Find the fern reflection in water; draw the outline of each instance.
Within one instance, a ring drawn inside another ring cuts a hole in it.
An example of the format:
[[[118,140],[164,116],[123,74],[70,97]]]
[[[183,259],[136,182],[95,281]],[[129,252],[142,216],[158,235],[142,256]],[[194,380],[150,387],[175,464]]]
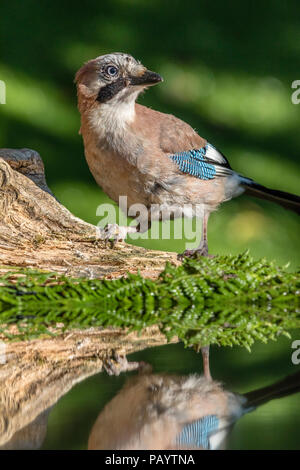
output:
[[[44,273],[28,270],[15,270],[0,279],[0,332],[8,337],[17,338],[9,333],[11,324],[17,324],[19,331],[18,339],[30,338],[44,334],[52,334],[57,323],[62,323],[66,329],[100,326],[126,327],[132,330],[140,330],[145,327],[157,324],[168,339],[177,336],[187,346],[196,346],[208,344],[217,344],[223,346],[239,345],[248,348],[257,340],[265,342],[282,334],[288,334],[287,330],[300,327],[299,298],[300,289],[299,272],[291,273],[263,259],[255,261],[247,253],[237,256],[220,256],[213,258],[186,259],[180,267],[168,264],[157,280],[146,279],[139,275],[130,275],[126,278],[114,280],[104,280],[72,279],[52,273]]]

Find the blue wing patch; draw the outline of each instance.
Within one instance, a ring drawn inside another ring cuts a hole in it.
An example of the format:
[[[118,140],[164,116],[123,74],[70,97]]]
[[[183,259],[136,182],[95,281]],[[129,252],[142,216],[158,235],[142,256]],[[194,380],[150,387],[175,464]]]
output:
[[[185,425],[180,433],[176,438],[176,444],[182,447],[194,447],[208,449],[210,448],[209,438],[213,434],[218,430],[219,424],[219,419],[214,415],[209,415]]]
[[[195,149],[178,153],[170,156],[170,157],[177,165],[180,171],[203,180],[208,180],[213,179],[217,176],[224,176],[230,174],[231,170],[227,160],[215,147],[208,143],[203,147],[199,149]]]

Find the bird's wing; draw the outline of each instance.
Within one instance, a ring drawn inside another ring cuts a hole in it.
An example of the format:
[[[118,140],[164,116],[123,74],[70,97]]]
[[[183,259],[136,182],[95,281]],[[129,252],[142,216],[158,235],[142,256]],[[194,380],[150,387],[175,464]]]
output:
[[[203,180],[209,180],[218,177],[231,175],[233,172],[225,156],[209,143],[205,143],[207,144],[201,148],[197,148],[169,155],[169,157],[178,167],[180,171]]]
[[[209,415],[202,418],[198,420],[186,424],[176,438],[176,443],[177,445],[189,448],[192,447],[210,449],[210,439],[212,435],[218,431],[219,427],[219,418],[215,415]]]
[[[165,163],[170,158],[181,172],[186,173],[201,179],[212,179],[219,176],[224,176],[231,175],[233,172],[228,161],[224,155],[202,137],[189,125],[183,121],[172,115],[154,111],[136,103],[136,111],[138,118],[135,125],[139,126],[139,130],[145,138],[151,142],[156,142],[161,156],[161,160]]]
[[[171,158],[174,163],[176,163],[180,171],[191,175],[201,179],[212,179],[219,176],[226,176],[232,174],[232,171],[229,162],[223,154],[199,135],[191,126],[174,116],[158,113],[159,119],[159,133],[160,137],[159,142],[161,150]]]

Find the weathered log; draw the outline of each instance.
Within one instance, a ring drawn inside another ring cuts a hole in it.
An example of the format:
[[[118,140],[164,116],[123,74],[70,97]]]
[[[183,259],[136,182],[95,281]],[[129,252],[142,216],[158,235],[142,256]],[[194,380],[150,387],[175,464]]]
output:
[[[72,276],[106,278],[114,278],[124,275],[128,272],[135,273],[139,270],[144,277],[156,277],[168,260],[177,263],[176,254],[148,250],[125,243],[118,243],[114,249],[106,246],[103,240],[99,239],[99,231],[97,227],[85,222],[74,216],[62,205],[55,198],[48,187],[45,179],[44,166],[41,158],[36,151],[28,149],[0,149],[0,272],[8,271],[9,266],[16,266],[36,268],[59,272]]]
[[[148,250],[120,242],[113,250],[98,238],[98,228],[74,216],[62,205],[58,202],[47,185],[42,160],[37,152],[27,149],[16,150],[10,149],[0,149],[0,274],[9,271],[14,266],[52,271],[75,277],[104,278],[109,279],[140,271],[143,276],[155,278],[164,267],[166,261],[177,263],[176,254]],[[76,383],[84,378],[101,371],[105,363],[116,351],[123,356],[147,347],[165,344],[166,340],[156,327],[145,329],[140,335],[116,328],[93,328],[86,330],[74,330],[54,337],[14,343],[0,343],[0,446],[10,446],[9,442],[12,438],[18,440],[22,432],[31,436],[32,432],[43,432],[44,428],[40,421],[31,426],[40,415],[51,406]]]

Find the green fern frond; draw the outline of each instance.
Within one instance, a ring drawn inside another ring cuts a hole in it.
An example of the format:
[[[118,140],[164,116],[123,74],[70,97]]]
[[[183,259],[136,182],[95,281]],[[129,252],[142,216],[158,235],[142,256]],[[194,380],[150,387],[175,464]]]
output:
[[[103,326],[123,327],[138,331],[156,323],[169,340],[176,335],[188,346],[215,344],[222,346],[240,345],[249,349],[254,341],[263,341],[274,340],[281,334],[288,334],[287,330],[300,327],[299,297],[300,289],[299,272],[291,273],[265,260],[253,260],[247,253],[236,256],[220,256],[213,258],[186,259],[181,266],[167,265],[156,281],[146,279],[139,275],[128,275],[128,277],[110,281],[102,280],[72,279],[52,273],[17,269],[0,278],[0,332],[12,339],[21,339],[48,334],[54,334],[50,331],[58,324],[63,324],[63,329]],[[10,335],[10,325],[18,325],[19,335]]]

